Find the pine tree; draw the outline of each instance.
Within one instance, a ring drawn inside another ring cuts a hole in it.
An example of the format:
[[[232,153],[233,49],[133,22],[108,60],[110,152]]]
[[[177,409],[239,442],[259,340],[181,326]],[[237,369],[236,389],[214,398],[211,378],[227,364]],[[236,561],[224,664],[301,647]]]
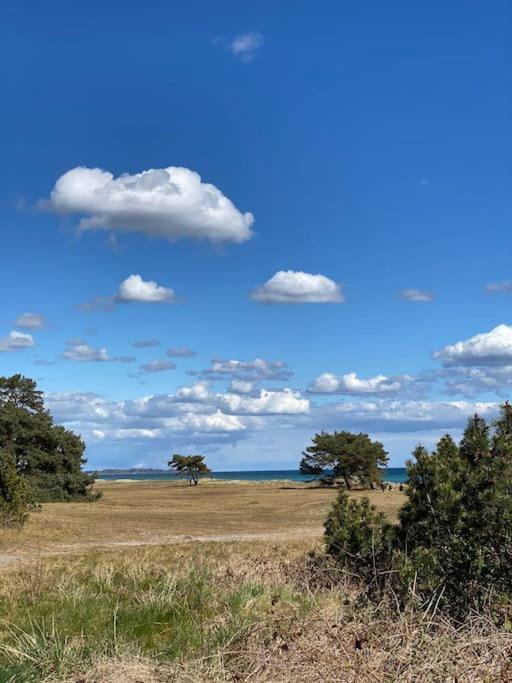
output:
[[[21,475],[17,472],[15,459],[12,453],[5,449],[0,450],[0,525],[5,526],[21,526],[25,522],[28,512],[28,500],[26,483]]]

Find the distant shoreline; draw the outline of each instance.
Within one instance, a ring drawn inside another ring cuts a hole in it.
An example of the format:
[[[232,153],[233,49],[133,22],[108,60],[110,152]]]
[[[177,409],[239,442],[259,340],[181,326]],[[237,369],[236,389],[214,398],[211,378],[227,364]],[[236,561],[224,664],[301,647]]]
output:
[[[214,481],[242,481],[257,482],[286,481],[307,483],[311,481],[312,477],[301,474],[299,470],[255,470],[253,471],[222,471],[214,472],[212,477]],[[176,481],[177,477],[174,473],[167,470],[144,468],[130,468],[125,470],[117,469],[95,470],[97,478],[106,481],[122,480],[127,481]],[[383,474],[383,481],[393,484],[398,484],[406,481],[406,468],[388,468]]]

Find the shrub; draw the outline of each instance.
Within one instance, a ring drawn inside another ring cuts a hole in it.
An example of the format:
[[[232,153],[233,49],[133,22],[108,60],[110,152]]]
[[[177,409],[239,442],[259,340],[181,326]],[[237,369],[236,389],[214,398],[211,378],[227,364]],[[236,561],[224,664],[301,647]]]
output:
[[[331,510],[325,525],[325,537],[327,553],[336,559],[338,565],[348,572],[362,579],[377,581],[389,565],[392,551],[391,543],[393,527],[386,519],[384,513],[380,512],[365,498],[358,500],[349,500],[348,494],[344,490],[340,490],[338,497]]]
[[[453,616],[463,616],[486,605],[510,602],[512,595],[512,407],[507,403],[501,407],[500,416],[492,428],[478,415],[470,418],[459,446],[447,435],[440,440],[435,451],[431,453],[419,445],[414,452],[414,461],[408,463],[407,501],[400,512],[398,525],[388,525],[366,499],[356,504],[341,495],[327,520],[325,537],[328,553],[336,557],[339,564],[367,579],[392,572],[394,595],[401,595],[403,600],[412,593],[423,604],[434,603],[441,607],[448,607]]]

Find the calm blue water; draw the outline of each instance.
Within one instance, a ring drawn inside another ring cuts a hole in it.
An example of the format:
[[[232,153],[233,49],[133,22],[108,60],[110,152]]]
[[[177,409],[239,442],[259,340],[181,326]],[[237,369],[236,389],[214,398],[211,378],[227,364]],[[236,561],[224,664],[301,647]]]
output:
[[[310,477],[303,475],[297,470],[267,470],[265,471],[246,471],[214,472],[214,479],[219,480],[271,481],[276,480],[301,481],[301,482],[310,480]],[[122,479],[137,480],[176,480],[176,475],[171,472],[154,472],[142,473],[129,471],[110,474],[100,472],[97,473],[99,479],[110,480]],[[405,481],[406,477],[406,472],[405,468],[388,468],[384,474],[383,479],[390,482],[397,483]]]

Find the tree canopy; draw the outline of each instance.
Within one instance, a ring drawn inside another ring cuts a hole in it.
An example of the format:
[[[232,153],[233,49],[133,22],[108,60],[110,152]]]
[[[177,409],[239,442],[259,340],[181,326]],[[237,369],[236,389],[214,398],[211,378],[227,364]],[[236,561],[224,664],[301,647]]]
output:
[[[320,478],[328,483],[335,483],[342,482],[348,490],[356,483],[366,487],[371,487],[381,480],[381,468],[385,467],[388,461],[387,453],[380,442],[371,440],[367,434],[361,433],[356,434],[344,431],[338,432],[333,433],[321,432],[314,436],[312,445],[306,448],[300,463],[300,471],[304,474],[311,475],[316,478]]]
[[[91,487],[94,482],[94,477],[84,472],[82,468],[86,461],[84,457],[85,445],[80,436],[61,426],[55,425],[51,414],[45,409],[42,393],[31,379],[18,374],[10,377],[0,377],[0,451],[6,451],[14,462],[16,473],[23,477],[26,484],[29,499],[33,502],[41,502],[63,500],[91,496]]]
[[[198,455],[184,455],[174,454],[168,464],[168,466],[176,470],[177,475],[188,479],[190,485],[197,485],[201,477],[211,476],[212,470],[208,467],[204,461],[204,456]]]

